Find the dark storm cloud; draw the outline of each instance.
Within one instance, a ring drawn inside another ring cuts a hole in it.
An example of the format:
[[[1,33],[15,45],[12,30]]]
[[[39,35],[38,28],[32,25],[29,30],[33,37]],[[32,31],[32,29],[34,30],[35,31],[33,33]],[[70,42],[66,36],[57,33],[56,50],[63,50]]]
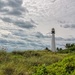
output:
[[[6,2],[2,0],[0,2],[0,12],[4,12],[1,14],[5,13],[3,14],[7,15],[20,16],[21,16],[23,12],[26,13],[29,11],[24,7],[22,6],[23,0],[6,0],[9,2]],[[9,6],[10,9],[8,9]],[[10,10],[11,8],[11,12]]]
[[[0,0],[0,9],[6,6],[7,5],[4,1]]]
[[[13,24],[22,28],[31,29],[36,27],[35,25],[35,21],[34,24],[32,21],[28,21],[18,20],[14,20],[9,17],[4,17],[2,18],[1,16],[0,20],[1,18],[4,22],[13,23]]]
[[[23,22],[25,21],[16,21],[14,24],[22,28],[25,28],[30,29],[35,27],[34,24],[30,23],[32,22],[27,21]]]
[[[6,45],[6,44],[9,44],[12,45],[12,44],[23,45],[25,44],[24,41],[21,40],[15,40],[15,39],[13,40],[10,38],[8,39],[4,37],[3,38],[0,38],[0,44],[3,44]],[[15,40],[15,41],[14,40]]]
[[[2,0],[0,0],[0,12],[4,13],[2,12],[8,12],[10,10],[6,9],[3,8],[8,6],[7,3]]]
[[[2,18],[1,16],[0,20],[1,19],[5,22],[12,23],[14,21],[8,17],[4,17]]]
[[[0,19],[2,19],[4,22],[13,23],[13,24],[22,28],[30,29],[35,27],[34,23],[35,24],[36,23],[32,20],[30,21],[16,20],[13,18],[15,16],[16,18],[19,17],[20,19],[21,15],[22,17],[24,12],[24,14],[28,12],[28,10],[24,7],[22,6],[23,2],[23,0],[7,0],[7,2],[6,2],[2,0],[0,2],[0,9],[1,7],[0,12],[2,15],[3,13],[2,17],[0,17]],[[5,15],[8,15],[9,17],[5,17]],[[11,18],[12,15],[13,17]]]
[[[28,13],[28,10],[24,7],[20,6],[22,7],[14,7],[16,8],[11,7],[13,8],[12,11],[11,11],[6,14],[11,15],[18,16],[22,15],[23,11],[24,13]]]
[[[7,9],[0,9],[0,12],[2,12],[2,14],[5,14],[9,12],[9,9],[5,8]]]
[[[8,14],[17,16],[18,14],[18,16],[23,14],[22,13],[22,12],[26,12],[25,13],[29,11],[24,7],[22,5],[23,1],[21,0],[11,0],[8,2],[8,6],[12,7],[12,11],[8,13]]]
[[[13,10],[7,14],[10,15],[18,16],[22,15],[22,12],[20,10],[15,10],[17,9]]]
[[[23,1],[21,0],[8,0],[8,5],[12,7],[20,7],[22,5]]]

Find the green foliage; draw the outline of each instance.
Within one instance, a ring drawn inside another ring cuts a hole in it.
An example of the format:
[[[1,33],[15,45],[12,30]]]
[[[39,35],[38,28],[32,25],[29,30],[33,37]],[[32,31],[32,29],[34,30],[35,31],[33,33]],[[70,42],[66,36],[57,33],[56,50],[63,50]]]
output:
[[[48,75],[48,74],[45,64],[43,65],[39,68],[36,69],[38,70],[34,71],[36,72],[31,75],[35,75]]]
[[[50,71],[50,73],[55,73],[57,75],[59,74],[59,75],[71,75],[74,71],[75,70],[75,58],[74,59],[75,55],[64,58],[61,62],[58,62],[48,67],[48,69]],[[50,70],[49,69],[50,69]]]
[[[74,42],[73,44],[67,43],[65,47],[68,48],[74,47],[75,46]]]
[[[62,53],[74,53],[75,51],[75,46],[71,47],[70,48],[59,51],[57,52]]]
[[[68,53],[62,52],[64,53],[56,53],[45,50],[41,51],[21,51],[23,52],[19,51],[14,51],[10,53],[8,53],[4,51],[0,51],[0,75],[75,75],[75,53],[71,53],[73,52],[66,54]],[[71,49],[70,47],[69,49],[74,52],[74,47],[75,49],[74,45]]]
[[[53,64],[49,66],[46,66],[42,67],[44,66],[38,67],[36,70],[38,71],[34,71],[36,72],[32,75],[75,75],[75,57],[74,59],[75,55],[73,55],[68,57],[67,57],[63,59],[63,60]]]
[[[60,53],[74,53],[75,51],[75,44],[73,42],[72,44],[68,43],[65,45],[65,49],[59,48],[57,46],[57,51]]]
[[[57,46],[57,51],[62,51],[62,48],[58,48]]]

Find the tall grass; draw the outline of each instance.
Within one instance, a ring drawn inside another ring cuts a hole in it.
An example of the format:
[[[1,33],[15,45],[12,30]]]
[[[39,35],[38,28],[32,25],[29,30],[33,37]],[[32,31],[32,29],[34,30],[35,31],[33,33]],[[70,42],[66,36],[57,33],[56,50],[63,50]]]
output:
[[[61,59],[63,59],[67,56],[69,55],[65,54],[55,53],[48,51],[44,50],[42,51],[38,50],[40,51],[21,51],[23,52],[19,51],[14,51],[10,53],[8,53],[4,51],[0,51],[0,75],[31,75],[35,72],[35,68],[39,66],[39,67],[43,65],[41,64],[45,64],[46,66],[53,65],[51,64],[58,62],[63,60]]]

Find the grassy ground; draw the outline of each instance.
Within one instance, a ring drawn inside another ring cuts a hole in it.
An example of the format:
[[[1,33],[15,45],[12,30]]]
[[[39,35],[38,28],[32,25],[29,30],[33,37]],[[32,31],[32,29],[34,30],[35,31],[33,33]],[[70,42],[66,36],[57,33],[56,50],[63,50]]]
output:
[[[63,66],[64,66],[65,69],[65,64],[68,62],[73,62],[71,61],[67,61],[68,56],[70,60],[70,57],[71,59],[72,59],[75,55],[73,53],[73,55],[65,53],[61,54],[63,53],[55,53],[48,51],[45,50],[41,51],[25,51],[21,52],[17,51],[16,53],[16,51],[9,53],[2,51],[0,51],[0,75],[64,75],[63,73],[62,72],[65,72],[61,69],[63,69],[62,65]],[[39,72],[41,72],[41,68],[39,68],[43,66],[41,65],[45,65],[47,67],[45,67],[48,72],[47,74],[44,73],[44,70],[43,72],[43,74]],[[57,66],[61,66],[61,68],[59,67]],[[59,70],[62,70],[63,71],[61,72],[61,71]],[[71,56],[73,57],[71,58],[70,56]],[[59,73],[57,74],[56,74],[57,72]],[[68,75],[66,73],[65,75]],[[60,71],[60,73],[59,72]]]

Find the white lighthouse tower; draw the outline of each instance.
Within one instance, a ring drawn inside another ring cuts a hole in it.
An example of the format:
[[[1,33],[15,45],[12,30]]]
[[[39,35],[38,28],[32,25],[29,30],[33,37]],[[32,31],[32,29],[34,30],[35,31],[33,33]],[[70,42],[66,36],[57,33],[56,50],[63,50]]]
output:
[[[52,37],[51,48],[52,51],[55,52],[56,52],[56,48],[55,39],[55,29],[53,27],[51,31]]]

